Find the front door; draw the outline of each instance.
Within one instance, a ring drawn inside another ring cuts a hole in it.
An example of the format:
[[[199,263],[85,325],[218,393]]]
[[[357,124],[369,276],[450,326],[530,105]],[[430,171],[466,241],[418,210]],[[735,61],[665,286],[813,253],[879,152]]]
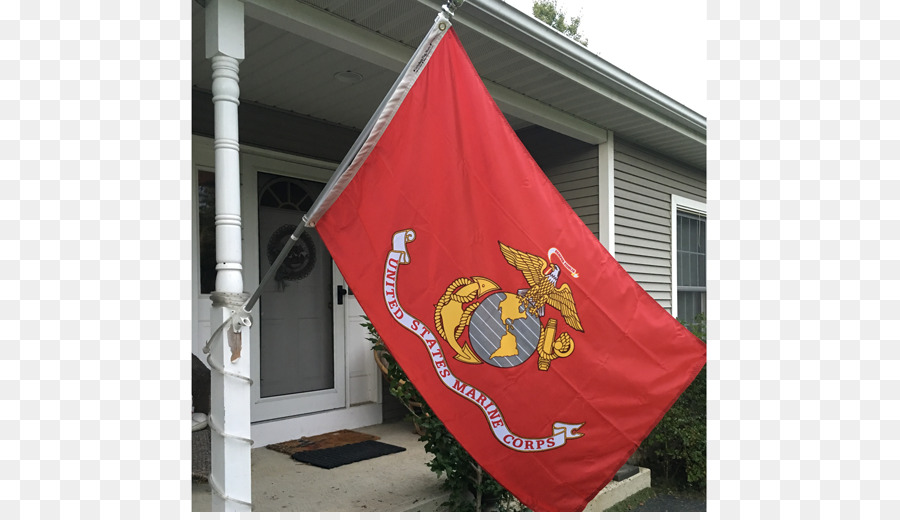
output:
[[[335,288],[343,282],[324,244],[314,229],[306,228],[274,276],[263,290],[259,302],[259,330],[258,371],[253,391],[254,405],[252,412],[253,421],[267,420],[323,411],[343,407],[346,402],[344,348],[335,344],[343,339],[343,307],[335,305]],[[257,172],[259,279],[264,276],[324,186],[318,182]]]

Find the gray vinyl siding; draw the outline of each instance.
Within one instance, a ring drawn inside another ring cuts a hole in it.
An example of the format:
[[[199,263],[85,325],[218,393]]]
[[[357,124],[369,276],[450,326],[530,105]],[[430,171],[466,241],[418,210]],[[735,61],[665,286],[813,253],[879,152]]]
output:
[[[706,201],[706,180],[704,171],[689,167],[617,139],[614,147],[615,245],[616,259],[646,291],[666,309],[671,310],[671,232],[671,195],[674,194],[700,201]]]
[[[518,136],[537,163],[565,199],[595,236],[599,236],[599,167],[597,146],[582,142],[541,127],[532,126],[519,131]]]

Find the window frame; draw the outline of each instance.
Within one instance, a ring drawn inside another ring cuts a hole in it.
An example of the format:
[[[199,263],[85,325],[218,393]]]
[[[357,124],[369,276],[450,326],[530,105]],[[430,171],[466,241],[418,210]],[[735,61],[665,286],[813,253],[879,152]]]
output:
[[[678,314],[678,278],[677,241],[678,237],[677,220],[677,213],[680,211],[695,214],[707,218],[707,214],[706,203],[674,194],[671,194],[671,249],[670,253],[671,257],[671,291],[670,295],[671,307],[670,311],[673,316],[677,318]],[[708,283],[706,289],[708,299]]]

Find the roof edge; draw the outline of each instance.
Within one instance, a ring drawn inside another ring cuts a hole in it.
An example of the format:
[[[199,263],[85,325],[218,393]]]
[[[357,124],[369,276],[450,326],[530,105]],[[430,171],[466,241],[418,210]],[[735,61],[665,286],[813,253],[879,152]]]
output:
[[[583,67],[606,79],[609,87],[646,109],[653,111],[670,120],[705,137],[707,129],[706,117],[691,109],[607,61],[580,44],[544,23],[506,3],[498,0],[467,0],[456,14],[463,14],[467,7],[476,9],[491,19],[495,26],[522,44],[539,49],[572,69],[574,64]],[[417,0],[421,3],[434,7],[440,8],[440,0]]]

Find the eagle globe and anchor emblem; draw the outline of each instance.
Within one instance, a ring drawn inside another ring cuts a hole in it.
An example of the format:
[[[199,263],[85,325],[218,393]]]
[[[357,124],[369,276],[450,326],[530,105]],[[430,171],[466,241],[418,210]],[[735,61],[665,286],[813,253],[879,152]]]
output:
[[[551,261],[555,254],[563,266],[577,279],[579,273],[565,261],[558,249],[550,248],[547,259],[515,249],[500,242],[500,249],[507,262],[521,272],[529,286],[515,292],[495,292],[502,289],[488,278],[478,276],[458,278],[449,285],[436,305],[434,318],[437,332],[457,352],[453,359],[470,364],[487,363],[495,367],[510,368],[521,364],[538,351],[538,370],[548,371],[553,360],[570,356],[574,350],[574,340],[568,332],[557,333],[558,321],[553,317],[542,323],[547,305],[557,310],[572,329],[584,332],[576,310],[570,287],[565,283],[557,287],[561,267]],[[460,345],[458,341],[467,327],[469,342]]]

